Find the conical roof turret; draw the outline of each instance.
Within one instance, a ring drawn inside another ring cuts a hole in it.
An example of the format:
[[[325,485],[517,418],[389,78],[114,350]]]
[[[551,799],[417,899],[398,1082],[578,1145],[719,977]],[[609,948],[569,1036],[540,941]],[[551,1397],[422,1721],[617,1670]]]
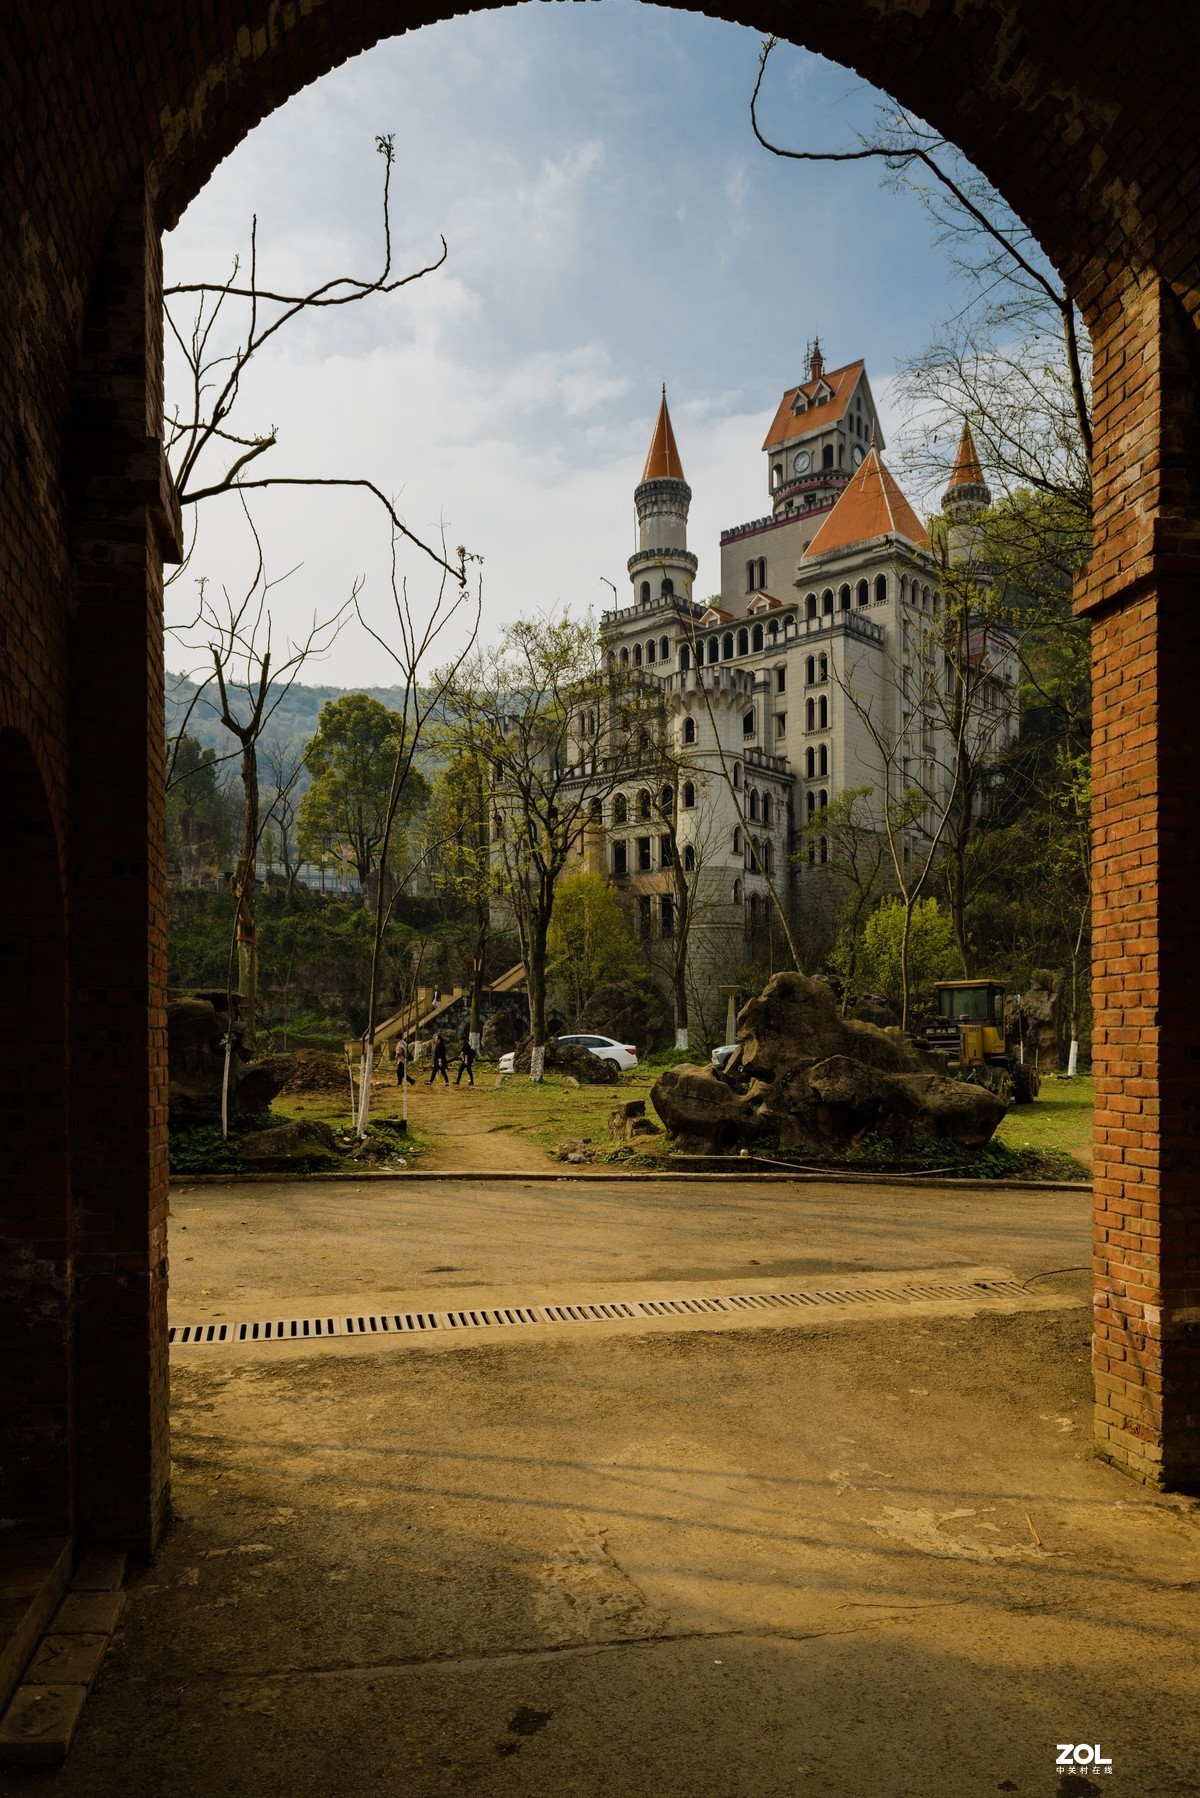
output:
[[[986,483],[982,467],[976,450],[968,421],[964,418],[960,441],[943,499],[943,504],[954,499],[982,499],[984,504],[990,504],[991,495]],[[981,490],[980,492],[966,492],[970,489]]]
[[[664,383],[662,390],[662,398],[652,440],[642,476],[642,482],[658,479],[671,479],[681,481],[685,480],[669,414]]]

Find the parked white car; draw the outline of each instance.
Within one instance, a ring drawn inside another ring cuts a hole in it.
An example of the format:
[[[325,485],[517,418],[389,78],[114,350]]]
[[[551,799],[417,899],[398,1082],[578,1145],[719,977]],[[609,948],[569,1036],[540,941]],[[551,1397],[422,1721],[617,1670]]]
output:
[[[561,1035],[556,1039],[559,1046],[574,1046],[585,1048],[599,1059],[613,1061],[622,1072],[637,1067],[638,1059],[635,1046],[621,1044],[615,1039],[603,1036],[588,1034]],[[498,1064],[500,1073],[512,1073],[514,1069],[515,1052],[509,1052],[501,1057]]]
[[[737,1051],[738,1045],[734,1043],[721,1045],[713,1049],[711,1053],[711,1064],[718,1072],[722,1072]]]

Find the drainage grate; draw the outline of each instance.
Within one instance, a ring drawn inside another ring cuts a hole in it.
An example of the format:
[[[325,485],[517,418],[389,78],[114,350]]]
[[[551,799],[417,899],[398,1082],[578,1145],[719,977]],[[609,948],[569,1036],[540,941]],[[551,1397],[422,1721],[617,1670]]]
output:
[[[383,1335],[405,1337],[441,1331],[448,1333],[527,1326],[621,1322],[678,1317],[767,1315],[816,1307],[1029,1298],[1021,1283],[1009,1280],[979,1280],[875,1287],[830,1288],[787,1293],[774,1293],[475,1308],[438,1312],[378,1312],[347,1315],[174,1326],[168,1331],[171,1345],[223,1344],[311,1340],[337,1337]]]

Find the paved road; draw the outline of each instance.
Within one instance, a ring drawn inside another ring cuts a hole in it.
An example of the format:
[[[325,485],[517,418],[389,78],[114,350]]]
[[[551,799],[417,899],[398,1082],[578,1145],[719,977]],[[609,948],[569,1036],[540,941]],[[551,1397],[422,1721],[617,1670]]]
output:
[[[1089,1264],[1089,1195],[996,1189],[966,1192],[908,1187],[670,1180],[558,1182],[425,1181],[415,1177],[386,1183],[294,1183],[180,1187],[173,1192],[170,1242],[172,1306],[175,1317],[254,1316],[257,1308],[342,1295],[410,1305],[615,1295],[646,1287],[691,1289],[706,1282],[770,1283],[876,1271],[980,1267],[1009,1269],[1018,1276]]]

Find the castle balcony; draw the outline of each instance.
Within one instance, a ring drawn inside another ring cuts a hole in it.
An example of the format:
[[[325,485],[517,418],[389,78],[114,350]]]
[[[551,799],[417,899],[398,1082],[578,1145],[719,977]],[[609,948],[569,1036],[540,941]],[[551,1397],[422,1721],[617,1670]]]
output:
[[[629,605],[603,611],[600,616],[600,635],[635,624],[639,627],[643,621],[663,612],[681,620],[689,617],[697,621],[708,608],[679,594],[660,595],[645,601],[633,601]],[[655,552],[646,552],[656,559],[670,553],[686,556],[686,552]]]
[[[813,618],[797,618],[799,634],[806,637],[839,634],[854,636],[867,643],[881,646],[885,639],[885,630],[858,609],[819,615]]]
[[[743,759],[747,768],[756,768],[788,779],[792,779],[792,773],[787,757],[773,754],[765,750],[751,746],[743,749]]]

